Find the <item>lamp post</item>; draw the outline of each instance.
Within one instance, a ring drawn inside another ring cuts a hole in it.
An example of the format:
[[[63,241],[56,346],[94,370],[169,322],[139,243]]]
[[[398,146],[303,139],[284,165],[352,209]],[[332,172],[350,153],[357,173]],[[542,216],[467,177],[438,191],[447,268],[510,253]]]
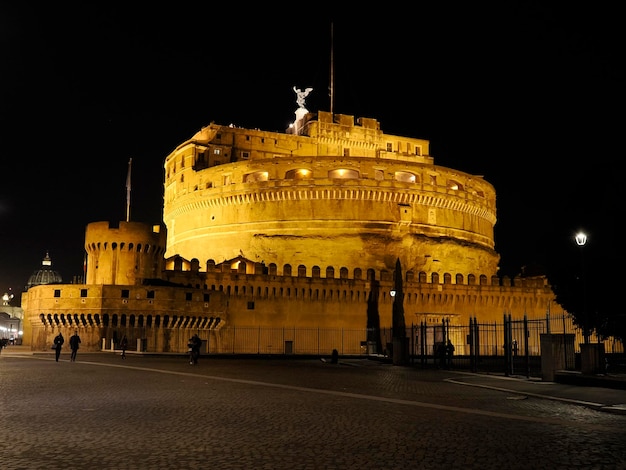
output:
[[[584,259],[584,247],[587,242],[587,235],[581,231],[576,234],[575,238],[576,244],[580,247],[581,257],[581,271],[582,293],[583,300],[582,305],[583,331],[584,341],[585,345],[589,343],[589,329],[587,313],[586,306],[586,289]]]

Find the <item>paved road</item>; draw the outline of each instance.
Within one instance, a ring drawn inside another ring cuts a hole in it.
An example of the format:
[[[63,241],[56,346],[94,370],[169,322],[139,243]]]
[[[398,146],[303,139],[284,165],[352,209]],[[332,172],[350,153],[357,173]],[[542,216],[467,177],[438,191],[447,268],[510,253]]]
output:
[[[157,357],[131,355],[125,360],[113,353],[79,353],[76,362],[70,362],[68,350],[57,364],[51,354],[4,354],[0,354],[0,420],[0,466],[4,469],[373,469],[549,469],[626,468],[626,414],[610,412],[626,402],[626,391],[575,387],[461,373],[401,367],[364,360],[340,360],[339,365],[310,360],[201,359],[198,366],[190,366],[183,356]],[[585,393],[588,400],[564,397],[568,389]],[[563,387],[555,396],[551,386]]]

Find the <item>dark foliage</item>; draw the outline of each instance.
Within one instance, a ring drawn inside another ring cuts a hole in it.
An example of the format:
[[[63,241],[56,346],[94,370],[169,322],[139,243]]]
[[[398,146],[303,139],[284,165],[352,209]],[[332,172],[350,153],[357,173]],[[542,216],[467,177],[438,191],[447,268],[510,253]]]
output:
[[[603,337],[613,337],[623,342],[626,337],[626,317],[620,292],[623,288],[617,269],[624,265],[624,252],[617,243],[616,232],[609,227],[604,230],[589,231],[587,242],[583,247],[576,245],[573,233],[561,233],[551,248],[550,268],[547,273],[548,279],[556,295],[557,302],[569,313],[573,316],[576,324],[584,330],[586,325],[590,333],[594,332]]]
[[[382,347],[380,333],[380,318],[378,306],[380,287],[379,282],[373,279],[372,278],[367,304],[367,342],[374,342],[376,346],[376,353],[379,354],[382,352]]]
[[[395,296],[393,302],[392,320],[393,334],[393,338],[406,338],[406,327],[404,314],[403,301],[404,296],[403,292],[402,271],[400,261],[401,260],[397,259],[394,275],[394,284]]]

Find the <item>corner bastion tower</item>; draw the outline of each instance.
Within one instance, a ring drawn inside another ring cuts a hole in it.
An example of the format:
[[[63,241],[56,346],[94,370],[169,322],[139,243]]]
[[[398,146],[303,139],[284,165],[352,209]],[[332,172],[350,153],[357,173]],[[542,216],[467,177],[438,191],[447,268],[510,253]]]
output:
[[[91,223],[87,226],[85,236],[85,249],[89,260],[86,273],[86,284],[107,285],[133,285],[140,284],[147,279],[159,279],[164,266],[164,255],[166,247],[166,240],[165,231],[161,226],[148,227],[146,224],[128,221],[122,222],[116,227],[107,222],[97,222]]]

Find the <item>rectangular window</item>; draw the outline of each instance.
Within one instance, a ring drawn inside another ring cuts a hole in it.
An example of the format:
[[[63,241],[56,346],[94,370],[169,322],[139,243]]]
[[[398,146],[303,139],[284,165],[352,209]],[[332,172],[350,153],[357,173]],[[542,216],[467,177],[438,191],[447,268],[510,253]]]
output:
[[[246,151],[242,151],[241,155],[242,159],[249,159],[250,156],[250,152]]]
[[[151,290],[147,291],[147,298],[150,299],[154,299],[155,297],[155,292],[154,290]]]
[[[386,149],[388,152],[392,152],[393,150],[393,148],[392,143],[388,142],[386,145]]]
[[[127,289],[122,289],[121,292],[121,297],[126,299],[129,298],[129,290]]]
[[[221,149],[217,148],[216,147],[213,151],[214,155],[220,155],[221,153]]]
[[[210,300],[210,294],[206,293],[204,293],[203,296],[203,301],[205,302],[209,302]]]
[[[87,295],[88,289],[81,289],[80,292],[80,296],[83,297],[87,297]]]
[[[185,300],[187,301],[191,301],[192,299],[192,293],[188,292],[186,293],[185,294]]]
[[[249,310],[253,310],[255,308],[255,304],[254,301],[251,301],[247,302],[247,309]]]
[[[54,292],[54,297],[59,298],[57,297],[61,297],[61,290],[57,289],[55,289]]]
[[[421,148],[420,146],[416,146],[415,149],[415,155],[420,156],[421,156]]]

